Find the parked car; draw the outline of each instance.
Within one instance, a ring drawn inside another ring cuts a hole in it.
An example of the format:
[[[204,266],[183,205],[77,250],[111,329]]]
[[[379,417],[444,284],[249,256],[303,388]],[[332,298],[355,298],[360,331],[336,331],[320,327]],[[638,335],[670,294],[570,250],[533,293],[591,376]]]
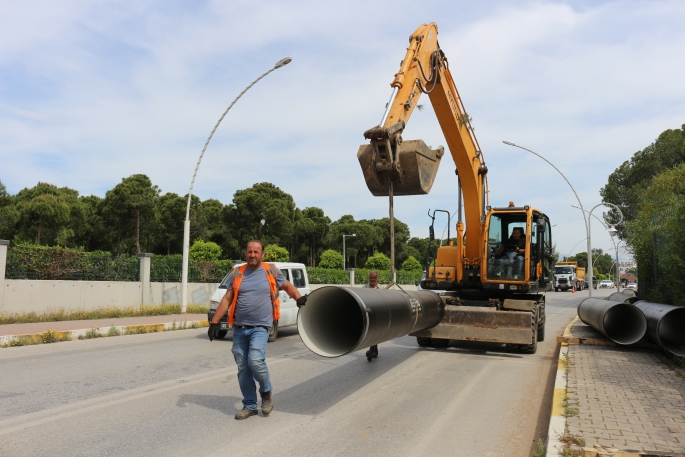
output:
[[[599,288],[608,288],[610,289],[615,287],[613,281],[604,279],[606,280],[602,280],[599,284]]]
[[[635,283],[629,283],[626,287],[626,288],[636,290],[637,288],[637,284]]]
[[[290,297],[284,292],[280,290],[280,319],[274,323],[270,330],[268,342],[275,341],[280,328],[294,326],[297,324],[298,309],[296,305],[296,301]],[[309,294],[310,290],[306,268],[303,263],[276,262],[275,264],[289,282],[290,282],[297,288],[301,295]],[[226,292],[227,286],[228,275],[226,275],[212,296],[210,302],[210,308],[208,312],[208,319],[211,323],[219,304]],[[220,329],[217,335],[218,339],[223,339],[231,328],[228,324],[227,319],[228,313],[220,319]],[[235,266],[241,266],[241,264]]]
[[[586,277],[584,280],[584,286],[586,289],[589,288],[589,279],[586,275]],[[596,289],[597,289],[597,278],[595,277],[592,278],[593,282],[593,288]]]

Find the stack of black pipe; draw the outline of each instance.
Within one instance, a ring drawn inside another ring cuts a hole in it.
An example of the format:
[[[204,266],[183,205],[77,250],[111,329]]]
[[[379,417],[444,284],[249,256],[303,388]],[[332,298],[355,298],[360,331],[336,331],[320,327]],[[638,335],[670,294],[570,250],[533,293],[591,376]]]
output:
[[[617,292],[604,299],[590,298],[583,300],[578,307],[578,315],[582,321],[618,344],[634,344],[647,334],[651,340],[673,354],[678,356],[685,357],[685,307],[680,307],[664,304],[652,303],[645,300],[639,300],[636,296],[625,293]]]

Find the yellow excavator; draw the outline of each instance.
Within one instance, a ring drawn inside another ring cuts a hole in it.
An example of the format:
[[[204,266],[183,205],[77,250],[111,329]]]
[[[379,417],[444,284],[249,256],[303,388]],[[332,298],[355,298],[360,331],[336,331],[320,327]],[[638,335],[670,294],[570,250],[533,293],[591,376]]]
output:
[[[445,347],[451,339],[505,343],[511,349],[534,354],[538,342],[544,339],[545,313],[545,292],[553,288],[553,268],[551,223],[545,214],[529,205],[522,206],[490,207],[488,198],[487,175],[488,169],[468,116],[451,75],[447,58],[438,43],[438,26],[434,23],[421,25],[410,37],[406,55],[391,84],[392,94],[379,125],[364,132],[364,137],[371,141],[358,149],[358,157],[367,185],[373,196],[389,196],[391,225],[393,221],[393,196],[429,194],[445,149],[432,149],[421,140],[403,140],[402,133],[422,94],[428,94],[456,168],[455,194],[458,206],[456,237],[438,248],[434,255],[427,253],[426,277],[420,282],[423,289],[444,291],[441,296],[445,304],[444,318],[437,326],[413,333],[420,346]],[[433,243],[436,209],[433,213],[429,234]],[[448,216],[448,228],[451,224],[450,212]]]

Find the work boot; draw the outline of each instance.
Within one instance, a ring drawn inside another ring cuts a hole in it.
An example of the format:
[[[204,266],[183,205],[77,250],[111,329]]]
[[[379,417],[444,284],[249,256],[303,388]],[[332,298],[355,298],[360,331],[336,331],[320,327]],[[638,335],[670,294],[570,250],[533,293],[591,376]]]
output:
[[[268,415],[273,409],[274,404],[273,399],[272,392],[269,392],[265,393],[261,393],[262,403],[262,412],[264,415]]]
[[[258,413],[257,409],[252,409],[245,407],[243,409],[235,414],[235,419],[238,420],[243,420],[249,418],[250,416],[257,415]]]

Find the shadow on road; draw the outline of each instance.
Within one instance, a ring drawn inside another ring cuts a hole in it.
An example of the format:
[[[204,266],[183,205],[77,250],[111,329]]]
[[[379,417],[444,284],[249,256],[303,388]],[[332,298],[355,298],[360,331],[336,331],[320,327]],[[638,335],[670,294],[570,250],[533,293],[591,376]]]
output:
[[[200,406],[215,410],[230,416],[234,415],[236,411],[234,404],[237,402],[241,402],[242,398],[231,396],[207,395],[185,394],[181,394],[177,402],[177,406],[184,409],[188,403],[194,404]]]

